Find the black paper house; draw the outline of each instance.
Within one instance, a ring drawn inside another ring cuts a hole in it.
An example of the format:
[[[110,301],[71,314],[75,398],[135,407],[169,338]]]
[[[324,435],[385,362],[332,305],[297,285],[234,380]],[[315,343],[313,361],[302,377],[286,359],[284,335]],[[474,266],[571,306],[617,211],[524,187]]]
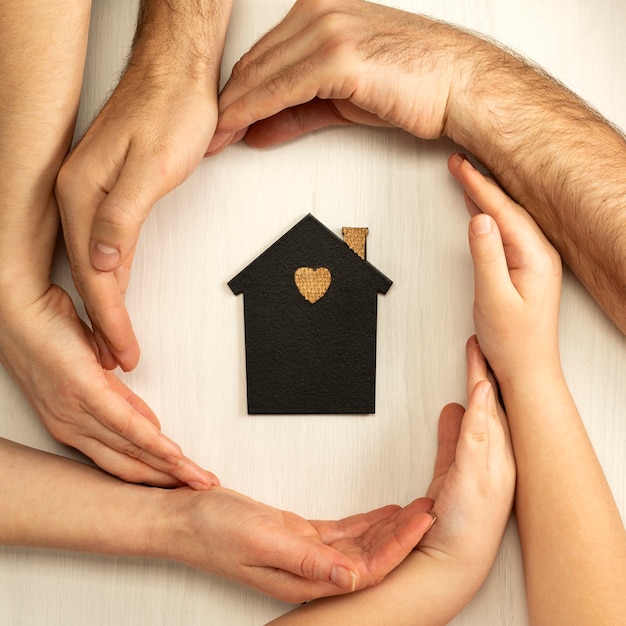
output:
[[[309,214],[259,256],[227,284],[235,294],[244,294],[248,414],[363,414],[375,412],[377,295],[388,291],[392,282],[365,259],[366,228],[343,229],[344,241]]]

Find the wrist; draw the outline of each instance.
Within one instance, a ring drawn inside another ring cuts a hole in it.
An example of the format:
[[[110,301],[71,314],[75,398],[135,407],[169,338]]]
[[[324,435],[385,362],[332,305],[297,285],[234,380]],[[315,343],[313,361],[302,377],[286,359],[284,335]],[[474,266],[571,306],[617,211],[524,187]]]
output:
[[[232,6],[234,0],[201,0],[191,3],[186,0],[144,0],[141,4],[138,17],[137,29],[127,71],[137,72],[153,79],[161,76],[165,80],[172,80],[172,70],[179,79],[186,79],[193,82],[208,83],[217,86],[223,49]]]
[[[151,495],[151,505],[153,509],[151,516],[150,540],[147,548],[149,552],[148,556],[167,559],[192,565],[194,564],[194,554],[198,552],[197,539],[194,530],[195,526],[193,518],[194,500],[199,493],[187,488],[181,488],[172,490],[154,489]]]

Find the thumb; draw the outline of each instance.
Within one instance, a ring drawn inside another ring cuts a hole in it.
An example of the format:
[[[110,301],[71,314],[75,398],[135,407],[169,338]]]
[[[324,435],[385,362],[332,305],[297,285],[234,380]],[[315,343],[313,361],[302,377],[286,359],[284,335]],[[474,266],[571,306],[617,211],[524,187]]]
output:
[[[511,284],[503,243],[496,223],[489,215],[481,213],[471,219],[469,227],[469,244],[474,267],[475,283],[475,297],[477,302],[486,302],[492,300],[495,295],[501,292],[503,286]]]
[[[333,584],[345,591],[353,591],[358,588],[359,576],[356,565],[352,563],[350,559],[337,550],[327,545],[305,540],[298,539],[295,545],[286,545],[279,563],[274,563],[275,567],[312,581],[318,581]]]
[[[158,165],[151,159],[133,159],[132,147],[115,184],[98,208],[93,219],[90,246],[90,254],[92,265],[98,270],[110,272],[118,268],[134,252],[141,228],[151,211],[154,204],[171,189],[163,184],[163,176],[158,173]]]

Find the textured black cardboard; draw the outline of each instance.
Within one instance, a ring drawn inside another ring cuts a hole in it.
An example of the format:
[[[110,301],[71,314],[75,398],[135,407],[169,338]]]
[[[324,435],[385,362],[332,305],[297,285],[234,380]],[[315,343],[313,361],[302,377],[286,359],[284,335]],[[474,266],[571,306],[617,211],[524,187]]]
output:
[[[235,295],[244,294],[245,334],[248,414],[366,414],[375,412],[377,295],[388,291],[392,282],[367,261],[362,259],[336,235],[310,213],[227,283]],[[298,268],[326,268],[330,271],[331,281],[327,291],[313,304],[305,299],[296,284],[295,273]]]

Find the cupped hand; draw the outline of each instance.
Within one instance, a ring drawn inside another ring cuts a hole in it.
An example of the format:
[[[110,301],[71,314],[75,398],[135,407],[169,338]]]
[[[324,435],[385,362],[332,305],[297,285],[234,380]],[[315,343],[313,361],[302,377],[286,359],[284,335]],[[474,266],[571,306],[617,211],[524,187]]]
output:
[[[159,422],[149,407],[113,374],[103,369],[96,356],[96,347],[90,331],[81,321],[68,294],[57,286],[51,285],[35,300],[11,306],[7,297],[1,307],[3,331],[0,335],[0,352],[4,365],[19,383],[49,432],[61,442],[76,448],[92,459],[103,469],[127,481],[170,487],[188,484],[199,489],[207,489],[218,482],[215,476],[201,469],[185,457],[177,445],[161,433]]]
[[[474,322],[480,346],[501,384],[505,384],[511,373],[525,370],[527,375],[538,371],[545,365],[557,368],[560,372],[558,341],[558,322],[562,269],[559,255],[527,212],[504,193],[494,181],[486,178],[462,155],[451,155],[448,168],[463,187],[467,207],[472,217],[469,230],[469,242],[474,265],[475,283]]]
[[[434,500],[433,512],[437,517],[437,522],[418,545],[420,552],[451,567],[456,564],[462,573],[464,589],[468,596],[480,586],[487,575],[495,558],[513,505],[516,472],[514,458],[506,416],[497,399],[497,387],[474,335],[466,342],[468,407],[465,411],[459,404],[447,405],[441,412],[438,434],[438,449],[433,480],[426,495]]]
[[[56,195],[61,215],[66,246],[74,280],[92,323],[103,366],[113,370],[118,364],[127,372],[135,367],[139,358],[139,348],[124,301],[133,257],[141,228],[155,203],[189,176],[202,158],[213,135],[217,119],[217,88],[208,78],[202,81],[186,80],[184,73],[171,72],[168,76],[155,76],[131,64],[113,94],[84,136],[65,161],[57,178]]]
[[[296,603],[319,597],[341,594],[370,586],[379,582],[409,554],[434,521],[429,511],[433,501],[423,497],[402,508],[392,505],[336,521],[309,521],[295,514],[268,506],[236,492],[218,486],[206,492],[192,493],[185,489],[178,492],[179,504],[185,513],[181,525],[184,538],[172,545],[165,555],[246,585],[283,600]],[[189,497],[194,499],[189,507]]]
[[[421,138],[437,138],[445,132],[451,89],[461,88],[466,75],[461,71],[464,55],[474,38],[449,26],[418,15],[358,0],[299,0],[280,24],[263,37],[236,65],[220,96],[220,115],[218,129],[208,153],[215,154],[246,134],[246,139],[251,145],[263,147],[286,141],[310,131],[330,125],[352,123],[400,127]]]

